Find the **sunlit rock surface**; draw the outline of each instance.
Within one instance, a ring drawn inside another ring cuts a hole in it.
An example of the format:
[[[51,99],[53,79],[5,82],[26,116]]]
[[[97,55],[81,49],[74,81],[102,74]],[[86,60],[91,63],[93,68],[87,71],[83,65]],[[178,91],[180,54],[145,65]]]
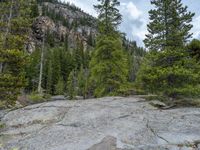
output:
[[[121,98],[123,97],[106,97],[106,98],[77,101],[68,101],[70,100],[49,102],[30,106],[20,109],[8,112],[0,112],[1,122],[7,126],[3,129],[1,129],[0,146],[2,150],[10,150],[14,149],[21,150],[200,150],[200,108],[184,108],[164,110],[159,110],[152,106],[141,98],[137,97]]]

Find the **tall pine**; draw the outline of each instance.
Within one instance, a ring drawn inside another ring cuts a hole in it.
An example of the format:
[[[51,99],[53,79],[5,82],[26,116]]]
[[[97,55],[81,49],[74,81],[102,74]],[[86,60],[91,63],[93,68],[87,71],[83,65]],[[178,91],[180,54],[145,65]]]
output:
[[[144,40],[145,46],[151,50],[159,51],[170,47],[174,48],[179,47],[183,47],[188,40],[193,35],[188,31],[190,31],[193,26],[192,26],[191,22],[194,15],[194,13],[189,12],[187,6],[183,6],[181,0],[151,0],[151,4],[155,6],[155,9],[150,10],[149,12],[149,16],[150,22],[147,27],[149,32],[146,36],[146,39]]]
[[[119,8],[118,10],[117,7],[120,6],[120,2],[117,0],[98,0],[99,4],[94,6],[94,7],[99,14],[98,16],[99,22],[99,26],[98,24],[99,30],[102,34],[106,34],[107,35],[111,33],[112,35],[115,31],[116,32],[118,25],[120,25],[122,20],[122,16],[119,12]]]
[[[77,94],[77,86],[76,71],[74,70],[72,70],[69,75],[67,83],[67,93],[69,97],[70,100],[75,99],[75,97]]]
[[[91,73],[90,82],[92,85],[94,89],[94,96],[99,97],[107,95],[113,95],[117,94],[121,87],[121,85],[125,84],[127,81],[128,72],[127,65],[127,59],[123,52],[122,47],[122,43],[121,38],[117,32],[117,28],[121,21],[121,14],[120,14],[118,9],[116,8],[121,4],[116,0],[99,0],[100,3],[97,5],[95,7],[99,13],[99,21],[100,19],[99,27],[101,34],[97,39],[97,42],[94,53],[93,53],[91,62],[90,63]]]
[[[187,11],[187,6],[183,7],[181,0],[152,0],[151,3],[155,5],[155,9],[149,11],[151,21],[148,26],[149,33],[145,41],[146,46],[151,50],[146,56],[143,61],[143,63],[137,76],[137,81],[138,85],[146,91],[152,93],[168,97],[175,98],[183,96],[199,96],[200,90],[200,67],[196,60],[190,56],[186,47],[185,46],[187,41],[191,36],[190,32],[189,32],[192,27],[191,22],[194,14]]]
[[[0,27],[1,28],[0,33],[0,74],[0,92],[1,94],[0,99],[5,101],[6,105],[14,105],[18,95],[20,91],[25,85],[24,66],[26,62],[25,55],[25,51],[24,47],[30,30],[31,18],[32,17],[31,12],[31,8],[34,1],[32,0],[9,0],[5,1],[0,1],[0,10],[1,14]]]

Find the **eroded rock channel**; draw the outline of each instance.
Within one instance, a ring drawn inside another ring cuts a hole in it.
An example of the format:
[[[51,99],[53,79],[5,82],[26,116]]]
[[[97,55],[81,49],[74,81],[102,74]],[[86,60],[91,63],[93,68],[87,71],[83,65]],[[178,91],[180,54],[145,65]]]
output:
[[[150,105],[142,99],[137,97],[124,98],[120,97],[106,97],[106,98],[86,100],[82,101],[60,101],[48,102],[31,106],[1,114],[1,122],[5,124],[5,128],[1,129],[0,142],[0,150],[10,150],[14,149],[19,150],[200,150],[200,108],[184,108],[164,110],[159,110]]]

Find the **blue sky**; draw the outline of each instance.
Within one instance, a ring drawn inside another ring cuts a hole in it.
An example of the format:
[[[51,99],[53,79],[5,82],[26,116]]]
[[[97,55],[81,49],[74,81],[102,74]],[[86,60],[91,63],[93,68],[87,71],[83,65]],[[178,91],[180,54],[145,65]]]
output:
[[[147,29],[146,27],[149,21],[148,16],[148,12],[152,7],[150,4],[150,0],[118,0],[121,2],[120,11],[123,16],[123,22],[120,27],[120,30],[126,33],[129,39],[137,41],[137,42],[139,46],[143,46],[143,40],[145,37],[146,32],[147,34]],[[200,0],[182,0],[183,4],[188,6],[188,10],[195,13],[192,24],[194,25],[193,29],[191,31],[193,34],[194,32],[193,37],[195,38],[199,38],[200,40]],[[98,16],[93,8],[93,5],[97,3],[97,0],[64,0],[62,1],[73,3],[77,6],[79,7],[86,12],[94,16]]]

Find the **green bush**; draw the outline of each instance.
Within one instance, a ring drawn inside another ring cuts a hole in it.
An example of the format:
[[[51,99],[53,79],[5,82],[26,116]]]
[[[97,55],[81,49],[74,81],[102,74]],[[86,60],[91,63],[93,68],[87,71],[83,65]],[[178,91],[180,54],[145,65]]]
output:
[[[7,108],[6,107],[6,102],[4,101],[0,101],[0,110]]]
[[[5,124],[0,122],[0,129],[6,128],[5,127],[6,125]]]
[[[28,97],[29,101],[32,103],[38,103],[46,101],[45,100],[44,95],[39,94],[35,93],[31,93]]]

